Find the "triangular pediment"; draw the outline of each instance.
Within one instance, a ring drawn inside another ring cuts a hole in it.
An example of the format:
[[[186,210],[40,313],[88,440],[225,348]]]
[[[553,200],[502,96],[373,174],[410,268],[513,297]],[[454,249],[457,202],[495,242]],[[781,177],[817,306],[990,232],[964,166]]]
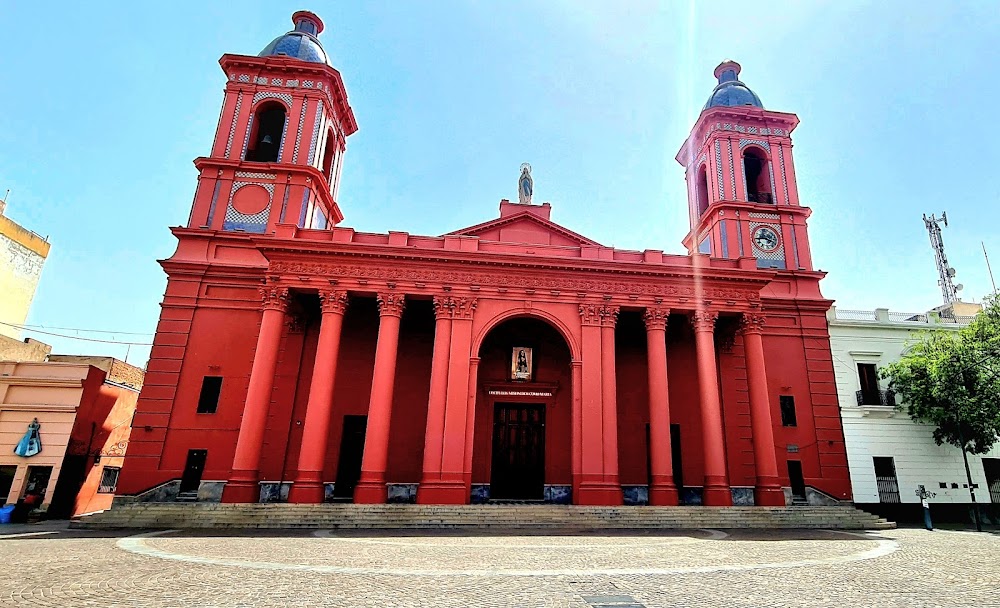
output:
[[[533,210],[524,210],[489,221],[449,233],[448,236],[474,236],[486,241],[516,244],[526,244],[577,247],[585,245],[590,246],[601,246],[599,243],[537,215]]]

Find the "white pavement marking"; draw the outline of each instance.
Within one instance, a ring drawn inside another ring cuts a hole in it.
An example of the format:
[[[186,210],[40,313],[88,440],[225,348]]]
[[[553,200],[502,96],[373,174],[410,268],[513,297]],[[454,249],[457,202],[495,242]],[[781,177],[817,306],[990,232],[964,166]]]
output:
[[[56,529],[51,531],[45,531],[33,532],[10,534],[4,535],[0,535],[0,539],[6,539],[24,537],[36,536],[54,534],[58,532]]]
[[[207,557],[177,553],[151,547],[145,542],[148,538],[169,534],[175,529],[138,534],[120,539],[115,543],[118,548],[136,554],[163,559],[197,564],[279,571],[294,571],[331,574],[383,575],[398,576],[444,577],[457,576],[508,577],[589,576],[624,575],[660,575],[725,572],[765,569],[783,569],[840,564],[881,558],[894,552],[900,548],[896,541],[847,532],[841,533],[876,542],[878,546],[869,550],[841,556],[784,562],[668,568],[620,568],[584,569],[516,570],[458,569],[454,570],[331,566],[252,561]]]
[[[604,548],[608,545],[563,543],[541,544],[513,544],[501,541],[493,544],[487,543],[468,543],[468,538],[487,538],[485,537],[412,537],[416,538],[433,538],[434,542],[433,548],[444,547],[476,548],[535,549],[596,548]],[[643,536],[639,537],[615,536],[611,538],[642,538],[654,546],[658,546],[674,544],[686,544],[725,539],[729,534],[720,530],[706,529],[697,529],[708,534],[706,538],[696,538],[685,536]],[[314,537],[334,539],[339,542],[402,546],[424,549],[428,548],[428,544],[420,542],[347,537],[337,536],[335,530],[317,530],[312,533]],[[452,543],[440,542],[444,538],[456,538],[459,542]],[[518,538],[527,538],[523,536]]]

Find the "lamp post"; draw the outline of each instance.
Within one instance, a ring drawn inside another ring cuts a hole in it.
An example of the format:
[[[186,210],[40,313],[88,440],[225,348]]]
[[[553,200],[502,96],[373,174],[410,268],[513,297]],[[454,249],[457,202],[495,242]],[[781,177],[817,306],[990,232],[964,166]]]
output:
[[[936,493],[927,491],[924,485],[921,483],[915,491],[915,493],[920,499],[923,511],[924,522],[926,529],[930,531],[933,530],[933,526],[930,511],[928,499],[934,497]]]

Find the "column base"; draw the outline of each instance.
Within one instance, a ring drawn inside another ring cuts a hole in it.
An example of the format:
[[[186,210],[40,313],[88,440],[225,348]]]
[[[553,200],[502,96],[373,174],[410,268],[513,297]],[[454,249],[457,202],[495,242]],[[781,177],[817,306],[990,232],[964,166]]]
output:
[[[702,504],[706,506],[732,506],[732,496],[730,487],[727,485],[714,485],[710,486],[706,485],[703,489]]]
[[[374,481],[361,481],[355,486],[353,500],[354,504],[385,504],[387,501],[387,488],[385,482],[380,480]]]
[[[416,499],[417,504],[429,504],[454,505],[469,504],[470,498],[470,488],[464,483],[460,481],[449,481],[433,480],[431,481],[421,481],[418,487]]]
[[[322,482],[311,479],[296,479],[293,484],[290,490],[288,500],[289,503],[303,504],[319,504],[323,502],[325,497],[325,488]]]
[[[679,495],[676,487],[672,485],[655,485],[649,486],[648,495],[649,506],[677,506],[679,503]]]
[[[573,504],[587,506],[618,506],[623,504],[623,497],[620,484],[616,481],[612,482],[584,482],[580,484],[575,495],[573,497]]]
[[[260,496],[260,488],[257,479],[231,479],[225,484],[220,502],[227,503],[258,503]]]
[[[786,501],[783,489],[777,485],[758,485],[754,490],[755,506],[786,506]]]

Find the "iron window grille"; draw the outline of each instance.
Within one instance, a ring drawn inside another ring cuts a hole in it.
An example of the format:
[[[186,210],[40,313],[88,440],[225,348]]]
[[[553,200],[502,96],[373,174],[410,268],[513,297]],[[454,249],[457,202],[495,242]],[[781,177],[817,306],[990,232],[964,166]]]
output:
[[[111,467],[105,466],[103,469],[100,484],[98,488],[98,493],[113,493],[116,491],[117,483],[120,471],[120,467]]]

